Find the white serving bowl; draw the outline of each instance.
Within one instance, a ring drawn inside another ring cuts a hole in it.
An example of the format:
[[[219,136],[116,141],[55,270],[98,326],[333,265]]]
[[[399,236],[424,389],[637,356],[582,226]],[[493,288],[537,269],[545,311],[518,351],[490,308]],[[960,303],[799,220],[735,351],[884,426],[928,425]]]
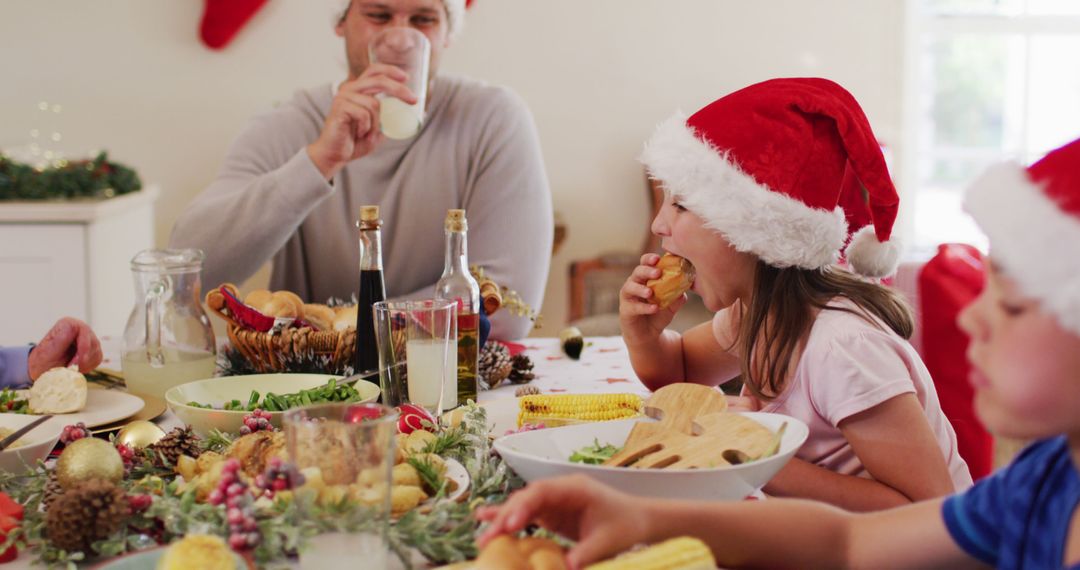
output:
[[[0,471],[21,473],[29,467],[33,467],[39,459],[45,459],[58,441],[63,429],[63,424],[54,420],[44,422],[32,430],[21,438],[22,446],[13,449],[9,448],[0,452]],[[41,416],[9,413],[2,413],[0,417],[0,427],[16,430],[39,418]]]
[[[223,377],[194,381],[171,388],[166,393],[165,398],[169,407],[183,423],[191,425],[192,430],[203,437],[215,429],[228,433],[237,433],[243,424],[243,417],[251,412],[203,408],[188,405],[189,401],[219,407],[234,399],[247,403],[252,390],[258,391],[262,398],[269,392],[281,395],[318,387],[327,384],[332,378],[341,383],[343,376],[316,374],[286,374],[263,374]],[[363,380],[357,380],[354,386],[361,395],[361,402],[374,402],[380,394],[379,385]],[[272,425],[280,428],[283,412],[270,412]]]
[[[759,422],[775,432],[784,422],[788,423],[777,454],[771,457],[741,465],[702,469],[642,469],[571,463],[568,458],[574,451],[594,443],[622,445],[635,422],[654,420],[628,419],[544,429],[513,434],[497,439],[493,445],[506,462],[527,482],[574,474],[584,474],[619,490],[638,496],[673,499],[724,501],[742,500],[764,486],[786,463],[806,440],[809,430],[803,422],[785,415],[755,412],[741,414]]]

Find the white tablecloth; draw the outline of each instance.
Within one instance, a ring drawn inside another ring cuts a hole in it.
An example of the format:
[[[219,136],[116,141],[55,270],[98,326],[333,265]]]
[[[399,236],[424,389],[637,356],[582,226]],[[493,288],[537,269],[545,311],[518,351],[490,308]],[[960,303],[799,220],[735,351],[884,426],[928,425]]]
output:
[[[637,378],[631,366],[627,349],[621,337],[589,337],[579,360],[572,360],[560,351],[558,338],[530,338],[521,342],[526,348],[525,352],[533,362],[536,378],[532,383],[544,393],[594,393],[631,392],[645,395],[650,392]],[[480,394],[480,402],[514,396],[517,385],[505,385]]]

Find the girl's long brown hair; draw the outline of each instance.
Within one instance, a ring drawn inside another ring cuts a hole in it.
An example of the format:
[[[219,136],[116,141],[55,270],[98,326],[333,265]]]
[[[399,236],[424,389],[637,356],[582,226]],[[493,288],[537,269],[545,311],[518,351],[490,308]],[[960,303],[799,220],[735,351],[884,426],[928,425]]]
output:
[[[736,341],[742,362],[742,378],[749,391],[760,399],[771,400],[780,395],[785,386],[793,356],[807,337],[814,320],[815,310],[837,310],[849,312],[876,324],[868,315],[875,316],[901,337],[909,339],[913,331],[913,316],[909,305],[895,292],[879,284],[865,281],[844,269],[831,267],[819,271],[796,268],[776,268],[758,260],[751,301],[740,316]],[[826,305],[835,297],[849,298],[859,310]]]

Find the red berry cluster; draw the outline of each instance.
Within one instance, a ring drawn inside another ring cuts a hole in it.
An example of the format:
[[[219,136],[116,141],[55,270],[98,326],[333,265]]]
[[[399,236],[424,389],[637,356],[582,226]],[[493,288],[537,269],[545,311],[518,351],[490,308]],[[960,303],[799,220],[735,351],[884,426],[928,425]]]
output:
[[[83,422],[76,423],[78,424],[64,426],[60,438],[60,442],[65,445],[67,445],[77,440],[91,436],[90,432]]]
[[[257,476],[255,482],[256,488],[261,489],[268,498],[273,498],[276,493],[287,490],[291,490],[304,484],[305,478],[292,463],[283,461],[278,457],[272,457],[264,473]]]
[[[116,441],[115,446],[122,460],[126,472],[130,472],[134,465],[136,454],[133,448],[125,444]]]
[[[140,494],[138,495],[128,495],[127,500],[130,514],[135,514],[140,513],[146,510],[151,506],[153,499],[151,495],[147,494]]]
[[[252,412],[244,416],[243,420],[243,424],[239,430],[242,436],[258,431],[274,431],[274,428],[270,421],[271,414],[261,409],[256,409]]]
[[[242,481],[239,476],[240,464],[236,459],[228,459],[224,464],[221,477],[217,487],[210,493],[209,500],[212,505],[219,505],[224,504],[226,508],[226,517],[230,530],[229,543],[230,547],[237,551],[250,550],[260,543],[261,538],[256,521],[252,513],[252,497],[250,493],[248,484]]]

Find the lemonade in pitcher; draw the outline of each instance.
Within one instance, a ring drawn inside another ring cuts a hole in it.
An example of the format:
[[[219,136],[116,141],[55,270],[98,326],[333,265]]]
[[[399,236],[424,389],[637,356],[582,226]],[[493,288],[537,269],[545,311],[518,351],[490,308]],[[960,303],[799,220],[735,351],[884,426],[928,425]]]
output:
[[[212,377],[215,370],[216,355],[214,334],[201,303],[200,271],[204,255],[199,249],[179,250],[144,250],[132,258],[131,267],[135,283],[136,301],[124,332],[124,347],[121,364],[128,390],[134,393],[162,397],[169,388],[188,382]]]
[[[133,393],[162,397],[172,387],[194,380],[214,377],[216,362],[216,356],[212,353],[170,349],[164,349],[165,365],[157,366],[152,365],[144,353],[134,352],[124,354],[122,360],[123,374],[128,390]]]

